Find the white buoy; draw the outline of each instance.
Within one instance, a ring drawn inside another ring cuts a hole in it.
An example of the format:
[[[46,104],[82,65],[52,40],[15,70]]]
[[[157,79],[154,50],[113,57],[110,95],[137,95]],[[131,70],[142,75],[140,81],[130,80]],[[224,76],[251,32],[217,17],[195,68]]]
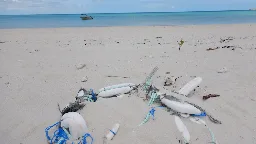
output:
[[[81,115],[79,113],[75,112],[71,112],[64,114],[61,118],[61,127],[68,129],[66,128],[68,128],[73,140],[77,140],[79,138],[83,136],[87,133],[88,133],[88,129],[85,121]]]
[[[117,95],[127,93],[134,89],[135,84],[131,83],[124,83],[122,84],[114,85],[105,87],[100,89],[99,90],[98,96],[101,97],[108,97]]]
[[[178,93],[186,96],[190,94],[188,93],[190,93],[202,82],[202,78],[201,77],[198,77],[194,78],[194,79],[190,81],[178,91]]]
[[[120,124],[116,123],[118,124],[115,124],[111,130],[109,130],[108,134],[106,136],[107,140],[112,140],[113,138],[116,134],[119,128]]]
[[[183,118],[187,118],[191,116],[189,114],[182,113],[180,114]]]
[[[178,116],[175,116],[175,121],[177,128],[182,134],[183,137],[187,144],[188,142],[189,144],[190,139],[190,135],[188,129],[187,128]]]
[[[85,95],[85,93],[83,89],[79,90],[79,92],[77,93],[77,97],[81,97]]]
[[[175,111],[182,113],[191,114],[201,114],[201,111],[192,105],[191,105],[187,103],[183,103],[175,101],[172,101],[165,98],[162,97],[164,96],[160,96],[161,102],[168,107],[174,110]]]
[[[207,123],[203,120],[199,118],[198,119],[201,124],[207,125],[205,124]]]

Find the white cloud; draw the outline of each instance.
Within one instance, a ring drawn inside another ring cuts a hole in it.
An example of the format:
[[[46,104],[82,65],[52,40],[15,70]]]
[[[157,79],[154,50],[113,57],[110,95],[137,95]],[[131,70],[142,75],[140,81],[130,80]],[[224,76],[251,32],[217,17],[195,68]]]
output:
[[[15,11],[21,11],[19,12],[23,14],[40,13],[71,13],[75,11],[83,11],[83,10],[88,2],[88,0],[0,0],[0,7],[2,12],[4,11],[6,12]]]
[[[143,7],[147,8],[148,9],[155,9],[157,10],[169,7],[170,8],[172,7],[171,2],[170,0],[141,0],[139,1],[143,3]]]
[[[152,9],[157,9],[165,6],[165,4],[161,3],[147,3],[149,4],[145,4],[144,7]]]

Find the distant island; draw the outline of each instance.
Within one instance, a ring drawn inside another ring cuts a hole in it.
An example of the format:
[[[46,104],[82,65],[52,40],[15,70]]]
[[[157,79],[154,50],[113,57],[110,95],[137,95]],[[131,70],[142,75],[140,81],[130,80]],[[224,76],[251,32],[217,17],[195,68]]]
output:
[[[253,9],[248,9],[251,10],[256,10],[256,8],[251,8]]]

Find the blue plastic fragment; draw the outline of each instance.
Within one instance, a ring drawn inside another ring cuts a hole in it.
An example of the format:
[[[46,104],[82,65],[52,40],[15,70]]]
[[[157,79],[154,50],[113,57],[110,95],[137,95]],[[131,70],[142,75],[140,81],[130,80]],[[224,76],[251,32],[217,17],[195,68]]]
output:
[[[152,108],[149,112],[152,116],[153,118],[152,119],[154,120],[154,114],[156,110],[155,109],[156,107],[152,107]],[[164,107],[162,106],[157,106],[157,107],[162,108]]]
[[[155,108],[152,108],[149,113],[152,115],[154,121],[154,116]]]

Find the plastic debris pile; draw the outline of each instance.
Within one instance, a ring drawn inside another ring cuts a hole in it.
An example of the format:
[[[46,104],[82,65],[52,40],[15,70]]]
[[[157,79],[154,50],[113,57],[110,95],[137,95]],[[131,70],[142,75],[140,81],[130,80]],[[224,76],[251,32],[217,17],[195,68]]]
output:
[[[88,133],[87,132],[87,127],[86,123],[83,118],[79,113],[75,112],[69,112],[65,114],[64,114],[59,122],[56,123],[46,128],[45,131],[46,136],[48,143],[53,144],[64,144],[68,143],[77,144],[87,144],[87,137],[90,137],[91,139],[91,144],[93,143],[93,139],[91,135]],[[57,128],[50,137],[49,133],[54,127],[58,127]]]
[[[70,103],[62,110],[59,109],[62,115],[61,120],[53,125],[46,128],[46,136],[50,144],[51,143],[63,144],[67,141],[73,139],[76,132],[75,140],[82,144],[86,144],[86,138],[91,136],[91,144],[93,140],[92,136],[88,133],[87,126],[81,115],[76,112],[80,110],[85,106],[85,101],[92,102],[96,102],[100,98],[109,98],[118,96],[124,94],[132,94],[136,93],[141,96],[141,91],[145,96],[145,100],[148,100],[148,106],[151,108],[145,118],[138,126],[141,126],[147,123],[151,116],[154,121],[154,114],[157,108],[166,109],[169,111],[171,111],[178,129],[181,133],[182,137],[182,143],[189,143],[190,139],[190,135],[188,130],[180,118],[188,118],[189,120],[198,124],[204,124],[209,131],[212,138],[210,143],[217,143],[213,133],[206,123],[201,117],[208,117],[213,123],[218,124],[222,122],[214,118],[204,109],[195,103],[191,102],[187,97],[202,81],[202,77],[197,77],[193,79],[184,86],[177,92],[173,91],[166,93],[161,93],[157,87],[152,84],[152,79],[155,74],[158,70],[158,67],[155,67],[152,71],[141,84],[125,83],[110,86],[99,89],[97,93],[92,90],[93,89],[88,90],[81,88],[78,92],[74,103]],[[119,124],[116,124],[109,132],[105,137],[108,140],[112,140],[119,128]],[[58,124],[58,129],[54,132],[52,137],[49,136],[49,130]],[[85,128],[83,129],[74,129],[79,127],[79,124]],[[160,106],[150,107],[154,104],[158,105]],[[70,129],[68,127],[72,125],[73,129]],[[79,120],[74,119],[79,116]],[[64,120],[66,122],[63,124]]]

